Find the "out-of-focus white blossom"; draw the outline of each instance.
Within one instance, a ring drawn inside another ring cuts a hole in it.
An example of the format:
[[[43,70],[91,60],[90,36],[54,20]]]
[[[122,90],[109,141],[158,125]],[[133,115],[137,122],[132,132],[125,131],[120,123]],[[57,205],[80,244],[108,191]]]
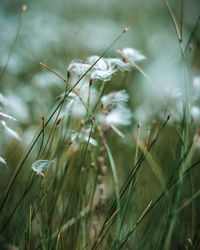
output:
[[[4,158],[0,157],[0,163],[6,165],[7,165],[6,160]]]
[[[72,75],[81,76],[85,74],[89,69],[91,66],[91,65],[84,63],[83,64],[81,60],[73,60],[68,67],[68,69],[67,69],[70,74]],[[90,73],[94,70],[92,69],[88,72],[88,74],[92,74]]]
[[[35,86],[41,87],[44,88],[48,87],[57,86],[61,85],[62,87],[61,83],[62,83],[60,79],[55,75],[50,72],[41,72],[37,74],[33,77],[32,82]]]
[[[131,122],[132,115],[130,110],[126,105],[129,99],[129,95],[128,94],[125,90],[123,90],[119,91],[113,92],[107,95],[105,95],[101,98],[101,102],[103,105],[103,113],[98,115],[98,119],[100,123],[110,126],[111,124],[119,126],[125,126],[130,124]]]
[[[95,55],[91,56],[86,59],[86,60],[84,64],[81,60],[73,60],[68,67],[68,77],[70,77],[74,75],[77,76],[81,76],[85,74],[87,71],[87,75],[90,75],[90,78],[94,80],[110,81],[112,76],[117,70],[124,71],[129,71],[133,66],[128,60],[124,61],[119,58],[99,58],[99,56]],[[134,61],[139,61],[145,59],[145,58],[141,53],[136,50],[129,48],[124,48],[121,53],[124,53],[123,57],[124,56]],[[97,60],[97,62],[90,70],[90,68]]]
[[[107,95],[105,95],[101,98],[101,102],[105,105],[120,103],[127,103],[129,99],[129,96],[127,92],[125,91],[127,90],[123,90],[119,91],[113,92]]]
[[[125,48],[123,49],[122,50],[122,55],[126,57],[130,60],[134,62],[142,61],[143,60],[147,58],[137,50],[132,48]]]
[[[119,105],[110,112],[107,114],[100,114],[98,117],[99,122],[106,125],[110,125],[112,124],[118,126],[126,126],[130,124],[131,122],[132,115],[130,110],[128,108],[121,105]]]
[[[75,93],[71,92],[69,96],[67,104],[66,104],[61,113],[61,117],[62,116],[66,118],[70,115],[75,118],[82,118],[86,115],[87,111],[86,107],[84,105],[80,100],[79,98]],[[89,86],[89,81],[88,83],[84,83],[80,88],[76,90],[86,105],[88,104]],[[93,87],[91,90],[90,103],[89,107],[90,107],[91,110],[94,105],[95,105],[98,95],[96,88]]]
[[[92,72],[91,77],[91,79],[96,80],[106,81],[110,81],[112,77],[112,75],[117,71],[113,69],[110,69],[105,71],[101,70],[94,70],[96,71]]]
[[[193,101],[197,101],[200,97],[200,76],[197,76],[193,78],[193,82],[192,97]]]
[[[112,77],[112,76],[117,70],[109,66],[110,65],[107,61],[107,59],[103,58],[100,59],[99,60],[99,56],[90,56],[92,57],[88,57],[86,61],[87,62],[92,65],[95,61],[100,60],[95,64],[94,69],[91,74],[91,79],[95,80],[110,81]]]
[[[133,65],[131,63],[122,61],[120,58],[109,58],[105,60],[110,64],[112,68],[117,69],[121,71],[130,71],[133,67]]]
[[[191,113],[192,117],[194,120],[198,120],[199,122],[200,118],[200,108],[197,106],[193,106],[191,109]]]
[[[17,120],[13,117],[5,113],[0,111],[0,118],[2,115],[2,117],[10,119],[15,121]]]
[[[30,114],[29,111],[27,104],[21,97],[16,95],[16,94],[10,92],[8,96],[7,97],[9,101],[9,106],[12,111],[13,114],[15,114],[16,119],[21,122],[25,122],[24,123],[28,122]]]
[[[200,90],[200,76],[197,76],[193,78],[193,84],[194,88]]]
[[[77,141],[75,142],[85,141],[83,142],[88,142],[88,139],[89,141],[89,143],[94,146],[98,146],[98,143],[92,138],[90,138],[90,141],[89,138],[89,129],[85,129],[87,130],[83,130],[79,133],[77,132],[71,133],[71,138],[72,142]]]
[[[6,122],[2,120],[0,120],[0,132],[2,130],[9,135],[20,141],[21,141],[21,139],[17,132],[16,132],[7,126]]]
[[[36,172],[38,174],[40,174],[46,170],[49,166],[55,162],[54,160],[39,160],[35,161],[32,165],[32,170]]]
[[[1,92],[0,94],[0,105],[7,106],[8,106],[8,100]]]
[[[108,66],[105,59],[103,58],[98,59],[100,58],[98,57],[100,56],[94,55],[95,56],[91,56],[86,59],[86,63],[90,64],[91,66],[93,63],[99,59],[99,60],[95,65],[95,67],[96,67],[100,70],[106,71],[108,68]]]

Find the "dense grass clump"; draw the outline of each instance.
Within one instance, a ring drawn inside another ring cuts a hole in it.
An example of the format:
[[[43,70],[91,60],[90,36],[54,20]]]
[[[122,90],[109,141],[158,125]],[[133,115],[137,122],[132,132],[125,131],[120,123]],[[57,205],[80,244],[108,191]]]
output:
[[[200,108],[200,76],[194,74],[195,63],[191,58],[189,46],[195,41],[199,22],[199,17],[186,42],[183,36],[183,1],[181,1],[181,12],[179,20],[167,0],[163,0],[165,4],[175,28],[175,35],[179,38],[175,41],[178,58],[172,66],[165,65],[173,75],[169,75],[160,82],[160,63],[164,61],[161,55],[159,63],[150,65],[147,71],[143,69],[143,63],[152,64],[143,52],[129,46],[109,54],[118,45],[129,29],[125,28],[100,55],[84,56],[80,59],[74,59],[68,64],[64,75],[41,61],[40,69],[32,67],[33,75],[28,86],[23,85],[20,90],[23,98],[14,93],[11,87],[4,86],[0,90],[0,165],[1,169],[0,182],[0,249],[200,249],[200,217],[199,212],[200,198],[199,172],[200,162],[199,152],[200,144]],[[23,4],[16,36],[9,52],[7,60],[1,70],[0,81],[4,83],[15,78],[10,72],[9,65],[16,47],[27,6]],[[193,57],[195,58],[198,49],[194,42]],[[129,82],[133,77],[136,88],[130,87]],[[16,70],[15,74],[24,78],[24,73],[20,75]],[[156,75],[152,77],[154,70]]]

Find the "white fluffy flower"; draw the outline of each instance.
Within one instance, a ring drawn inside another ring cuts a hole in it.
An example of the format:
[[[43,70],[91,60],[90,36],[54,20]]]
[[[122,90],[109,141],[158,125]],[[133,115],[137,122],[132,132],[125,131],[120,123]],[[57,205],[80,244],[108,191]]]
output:
[[[2,117],[10,119],[15,121],[17,120],[13,117],[5,113],[0,111],[0,118],[2,115]]]
[[[35,161],[32,165],[32,170],[36,172],[38,174],[40,174],[46,170],[49,166],[55,162],[54,160],[39,160]]]
[[[100,114],[98,117],[99,122],[106,125],[113,125],[111,124],[118,126],[126,126],[130,124],[131,122],[132,115],[130,110],[128,108],[121,105],[120,105],[115,108],[108,114]]]
[[[0,163],[5,164],[3,165],[7,165],[6,160],[4,158],[0,157]]]
[[[105,105],[113,104],[122,103],[127,103],[129,99],[129,96],[127,92],[125,91],[127,90],[123,90],[119,91],[113,92],[107,95],[105,95],[101,98],[101,102]]]
[[[200,76],[197,76],[193,78],[193,84],[194,88],[199,90],[200,88]]]
[[[197,101],[199,99],[200,95],[200,76],[197,76],[193,78],[193,96],[192,97],[194,101]]]
[[[104,70],[106,71],[100,70],[94,70],[96,71],[92,72],[91,77],[91,79],[95,80],[110,81],[112,77],[112,75],[117,71],[113,69],[108,69],[110,70]]]
[[[106,61],[109,62],[107,63],[111,65],[111,68],[120,70],[121,71],[130,71],[133,67],[133,65],[131,63],[122,61],[120,58],[107,58]]]
[[[126,57],[132,61],[135,62],[140,61],[146,59],[146,57],[138,51],[132,48],[124,48],[122,51],[122,55]]]
[[[112,125],[125,126],[130,124],[132,116],[131,112],[127,106],[126,108],[126,103],[127,103],[129,99],[129,95],[128,94],[125,90],[123,90],[119,91],[113,92],[107,95],[104,95],[101,99],[101,101],[104,107],[104,113],[100,114],[98,117],[99,122],[106,125]]]
[[[191,109],[191,113],[192,117],[196,120],[199,120],[200,118],[200,108],[196,106],[193,106]]]
[[[20,141],[21,139],[17,132],[16,132],[7,126],[6,122],[2,120],[0,120],[0,127],[1,125],[0,129],[3,129],[5,133],[6,133],[11,136]]]
[[[58,86],[60,85],[61,87],[61,82],[59,78],[55,75],[50,72],[41,72],[37,74],[33,77],[32,81],[34,85],[40,87],[45,88],[54,86]]]
[[[93,56],[91,56],[86,59],[86,63],[90,64],[91,65],[97,61],[99,59],[99,60],[96,64],[95,63],[95,67],[99,69],[99,70],[106,71],[108,70],[108,66],[104,58],[100,58],[100,60],[99,58],[99,56],[95,55]]]
[[[88,142],[89,139],[89,143],[94,146],[98,146],[98,143],[94,139],[90,137],[90,141],[89,138],[89,129],[85,129],[87,130],[83,130],[79,133],[77,132],[71,133],[71,139],[73,142],[76,141],[81,141]]]
[[[91,66],[91,65],[83,63],[82,62],[81,60],[73,60],[68,67],[68,72],[72,75],[81,76],[85,74],[89,69]],[[91,74],[91,71],[89,71],[88,74]]]
[[[68,101],[63,110],[61,116],[66,117],[66,118],[70,115],[75,118],[82,118],[87,114],[87,110],[86,108],[79,98],[75,93],[71,93],[69,96]],[[82,85],[77,91],[79,95],[87,106],[89,91],[89,83],[87,84],[87,83]],[[93,87],[91,90],[90,103],[89,107],[90,107],[91,110],[94,105],[95,105],[98,95],[97,89]]]

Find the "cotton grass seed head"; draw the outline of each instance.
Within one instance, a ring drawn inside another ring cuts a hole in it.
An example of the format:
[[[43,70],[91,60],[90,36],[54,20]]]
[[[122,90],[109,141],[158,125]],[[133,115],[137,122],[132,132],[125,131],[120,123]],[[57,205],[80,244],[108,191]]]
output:
[[[143,60],[147,58],[137,50],[132,48],[125,48],[121,50],[122,53],[121,53],[123,57],[125,57],[129,60],[133,61],[134,62],[142,61]]]
[[[7,126],[6,122],[4,120],[0,120],[0,132],[2,131],[10,136],[11,136],[20,141],[21,141],[21,139],[17,132],[16,132]]]
[[[90,137],[90,139],[89,141],[89,135],[90,129],[85,129],[78,133],[78,132],[71,133],[71,141],[78,143],[79,142],[88,142],[88,139],[90,144],[95,147],[98,146],[98,144],[96,140]]]
[[[88,71],[91,66],[91,65],[83,63],[82,62],[81,60],[73,60],[68,67],[67,71],[71,74],[70,75],[82,76],[83,75]],[[89,75],[92,72],[88,72]]]
[[[99,71],[100,70],[104,71],[108,70],[108,66],[105,59],[104,58],[100,58],[100,60],[99,57],[100,56],[95,55],[93,56],[91,56],[86,59],[86,63],[90,64],[91,66],[94,62],[95,63],[99,58],[99,61],[95,64],[96,69],[97,67]]]
[[[36,174],[40,174],[40,176],[42,172],[43,173],[49,166],[55,162],[54,160],[39,160],[35,161],[32,165],[32,169],[35,173],[36,171]]]
[[[127,92],[125,91],[127,90],[123,90],[119,91],[113,92],[107,95],[105,95],[101,98],[101,102],[106,106],[112,104],[120,104],[127,103],[129,99],[129,96]]]
[[[2,113],[0,108],[0,119],[1,117],[5,118],[16,121],[17,120],[13,117],[3,112]]]
[[[106,81],[110,81],[112,77],[112,75],[117,71],[115,70],[110,69],[105,71],[101,70],[94,70],[96,71],[92,72],[91,77],[91,79],[96,80],[100,80],[106,82]]]
[[[131,63],[122,61],[120,58],[109,58],[105,60],[111,65],[111,68],[116,69],[120,71],[130,71],[133,67],[133,65]]]
[[[131,112],[128,108],[123,106],[124,105],[119,105],[112,110],[112,111],[107,114],[100,114],[98,117],[99,122],[103,124],[104,125],[110,126],[112,124],[118,126],[126,126],[130,124],[131,122],[132,116]]]

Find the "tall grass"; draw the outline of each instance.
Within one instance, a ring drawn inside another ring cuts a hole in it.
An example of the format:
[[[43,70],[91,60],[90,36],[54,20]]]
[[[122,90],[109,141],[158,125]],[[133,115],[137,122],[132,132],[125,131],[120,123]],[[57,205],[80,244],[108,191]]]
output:
[[[0,95],[0,115],[2,143],[2,156],[0,162],[2,166],[0,206],[0,248],[35,249],[171,249],[200,249],[199,201],[200,189],[198,178],[200,161],[199,154],[199,125],[191,111],[195,102],[191,77],[192,65],[188,58],[188,43],[183,37],[184,0],[180,5],[180,18],[177,17],[167,0],[163,0],[174,25],[180,50],[181,84],[181,96],[176,104],[176,97],[169,101],[164,98],[156,84],[143,68],[142,62],[146,57],[135,49],[129,48],[118,50],[115,57],[106,57],[110,50],[119,43],[121,38],[126,35],[128,28],[124,29],[100,56],[89,56],[85,61],[75,60],[70,63],[65,77],[46,64],[40,62],[41,70],[48,72],[62,81],[62,93],[54,99],[46,115],[42,115],[40,123],[29,147],[20,138],[20,130],[12,129],[19,121],[10,115],[6,97]],[[152,88],[157,99],[152,101],[156,112],[152,109],[145,126],[137,122],[131,108],[130,94],[127,85],[129,71],[134,71]],[[1,75],[3,80],[19,34],[25,9],[23,6],[16,37]],[[117,91],[111,78],[117,79],[121,84]],[[177,103],[182,108],[179,117],[174,107]],[[190,36],[194,36],[199,21],[198,20]]]

